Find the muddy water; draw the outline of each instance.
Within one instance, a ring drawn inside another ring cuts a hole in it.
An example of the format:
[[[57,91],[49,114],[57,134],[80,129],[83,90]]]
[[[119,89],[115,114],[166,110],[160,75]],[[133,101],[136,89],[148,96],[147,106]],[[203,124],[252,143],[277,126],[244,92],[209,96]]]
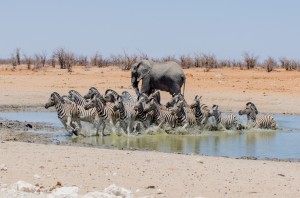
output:
[[[289,159],[293,159],[300,160],[300,115],[273,115],[277,121],[280,129],[275,131],[269,130],[245,130],[241,132],[235,131],[210,132],[206,131],[199,135],[145,135],[125,137],[113,135],[109,136],[101,137],[92,136],[83,138],[84,137],[73,138],[66,136],[62,136],[58,141],[66,141],[87,144],[93,146],[113,146],[122,149],[153,150],[163,152],[175,152],[189,154],[201,154],[213,156],[224,156],[236,158],[245,157],[253,157],[261,159],[266,158]],[[8,113],[0,113],[0,118],[5,119],[32,122],[46,122],[56,126],[62,126],[55,113],[25,112],[21,112],[15,113],[12,112]],[[90,125],[85,124],[86,130]],[[242,121],[246,122],[244,117]]]

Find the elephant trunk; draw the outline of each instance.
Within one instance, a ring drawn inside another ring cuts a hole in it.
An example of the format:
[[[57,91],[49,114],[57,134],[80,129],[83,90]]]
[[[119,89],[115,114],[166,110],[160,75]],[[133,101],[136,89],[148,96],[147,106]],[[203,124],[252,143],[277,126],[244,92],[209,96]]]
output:
[[[138,83],[137,78],[136,76],[132,74],[132,86],[134,89],[138,97],[140,94],[139,89],[138,86],[139,81]]]

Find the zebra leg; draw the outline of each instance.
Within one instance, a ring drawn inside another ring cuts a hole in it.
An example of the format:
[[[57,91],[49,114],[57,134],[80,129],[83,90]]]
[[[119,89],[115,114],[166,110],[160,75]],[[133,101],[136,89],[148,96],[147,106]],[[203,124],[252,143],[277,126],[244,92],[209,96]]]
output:
[[[104,132],[106,127],[106,124],[104,120],[102,123],[102,129],[100,135],[100,136],[104,136]],[[98,134],[99,136],[99,133]]]
[[[77,137],[78,135],[78,131],[75,129],[77,129],[76,125],[74,128],[74,123],[73,125],[71,117],[67,117],[67,122],[66,123],[67,127],[71,128],[71,132],[75,134]]]
[[[70,135],[72,136],[73,134],[73,132],[68,130],[68,127],[66,123],[66,120],[64,120],[60,119],[61,122],[64,126],[66,130],[69,134]]]

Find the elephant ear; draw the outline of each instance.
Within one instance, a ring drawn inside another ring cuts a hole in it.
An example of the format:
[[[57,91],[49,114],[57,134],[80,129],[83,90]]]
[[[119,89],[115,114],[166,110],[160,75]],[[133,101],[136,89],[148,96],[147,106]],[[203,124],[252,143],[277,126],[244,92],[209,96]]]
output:
[[[141,61],[136,67],[137,67],[137,81],[139,81],[149,74],[152,68],[149,61],[145,60]]]

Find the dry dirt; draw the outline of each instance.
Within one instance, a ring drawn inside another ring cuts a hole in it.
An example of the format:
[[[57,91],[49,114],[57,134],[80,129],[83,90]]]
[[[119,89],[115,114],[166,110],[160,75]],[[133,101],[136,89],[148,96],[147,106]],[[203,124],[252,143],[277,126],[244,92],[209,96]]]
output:
[[[91,191],[101,190],[112,184],[116,184],[132,191],[136,197],[144,196],[163,197],[194,197],[198,196],[209,197],[300,197],[300,175],[296,174],[300,168],[300,163],[256,160],[233,159],[192,155],[169,154],[145,151],[124,151],[61,145],[49,145],[48,135],[40,136],[26,133],[27,128],[26,123],[20,123],[13,121],[2,121],[0,127],[0,165],[5,165],[6,169],[0,171],[0,183],[11,184],[21,180],[49,188],[59,182],[64,186],[77,186],[81,189],[80,193]],[[219,104],[221,110],[227,112],[235,112],[244,107],[246,102],[251,101],[255,103],[260,113],[275,113],[300,114],[299,98],[300,94],[300,72],[279,70],[269,73],[263,70],[244,70],[227,68],[213,70],[206,72],[201,69],[186,69],[187,82],[185,89],[185,96],[188,102],[192,102],[195,95],[201,95],[203,103],[208,105]],[[61,94],[67,94],[68,90],[75,89],[84,95],[92,85],[103,93],[108,87],[120,92],[124,90],[134,93],[130,83],[130,72],[121,70],[115,67],[85,69],[77,66],[71,74],[64,70],[49,68],[37,71],[29,71],[24,68],[13,71],[8,67],[0,67],[0,111],[46,111],[43,106],[47,101],[51,93],[55,91]],[[170,97],[168,93],[162,93],[162,100],[164,104]],[[25,132],[16,134],[17,129]],[[40,127],[39,122],[32,127]],[[37,173],[41,178],[34,177]]]
[[[300,114],[299,98],[300,94],[300,72],[294,71],[277,70],[269,73],[262,69],[245,70],[226,68],[224,69],[217,69],[206,72],[201,69],[185,69],[184,71],[187,77],[185,92],[185,96],[188,102],[192,102],[195,95],[202,95],[202,102],[210,106],[217,103],[223,112],[236,112],[245,106],[246,102],[250,101],[253,102],[261,113],[279,113]],[[0,105],[3,110],[7,106],[6,111],[15,106],[34,106],[43,108],[51,93],[55,91],[61,94],[67,94],[70,89],[74,89],[83,94],[87,93],[88,89],[93,86],[103,93],[107,88],[111,88],[119,92],[126,90],[134,94],[130,81],[130,71],[121,71],[118,67],[96,68],[90,68],[88,72],[83,68],[76,67],[73,73],[69,73],[65,70],[55,69],[40,70],[35,72],[26,70],[25,68],[21,71],[12,71],[9,69],[0,68],[0,85],[1,83]],[[167,93],[162,93],[162,103],[168,101],[171,96]]]

